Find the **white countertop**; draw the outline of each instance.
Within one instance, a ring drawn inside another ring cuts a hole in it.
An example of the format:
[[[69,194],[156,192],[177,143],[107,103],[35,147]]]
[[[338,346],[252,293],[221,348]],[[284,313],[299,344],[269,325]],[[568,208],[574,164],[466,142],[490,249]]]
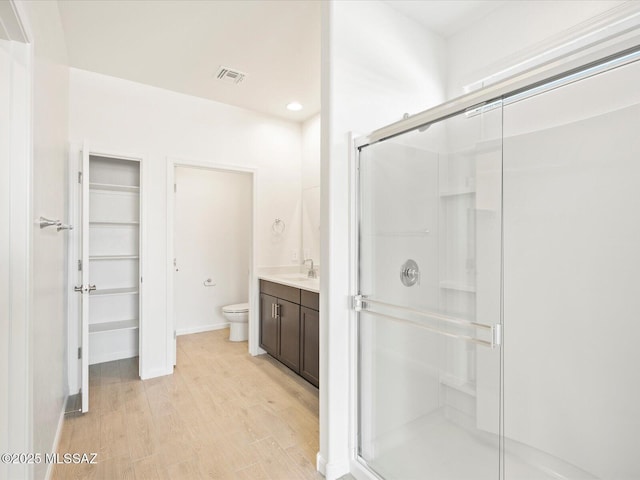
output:
[[[263,273],[258,274],[258,278],[264,280],[289,286],[317,293],[319,293],[319,278],[311,279],[313,278],[307,278],[305,274],[301,273]]]

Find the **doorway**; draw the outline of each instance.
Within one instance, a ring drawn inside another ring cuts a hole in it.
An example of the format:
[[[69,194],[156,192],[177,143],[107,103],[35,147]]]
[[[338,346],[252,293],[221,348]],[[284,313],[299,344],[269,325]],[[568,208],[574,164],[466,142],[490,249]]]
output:
[[[171,181],[168,203],[168,229],[170,269],[168,273],[168,312],[173,321],[173,339],[171,343],[176,364],[176,336],[198,333],[227,328],[228,322],[222,311],[223,306],[247,303],[251,305],[253,268],[254,173],[248,170],[179,162],[171,162],[168,176]]]

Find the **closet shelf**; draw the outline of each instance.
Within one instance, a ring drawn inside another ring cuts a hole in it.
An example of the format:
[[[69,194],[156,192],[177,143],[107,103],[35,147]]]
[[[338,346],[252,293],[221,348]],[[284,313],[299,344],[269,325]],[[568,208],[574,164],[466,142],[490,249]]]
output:
[[[139,325],[138,319],[132,319],[128,320],[113,321],[91,324],[89,326],[89,333],[100,333],[112,331],[123,330],[127,330],[138,329]]]
[[[139,221],[90,221],[89,224],[91,227],[96,226],[139,226]]]
[[[473,293],[476,292],[476,287],[473,285],[465,284],[461,282],[453,281],[440,281],[440,288],[445,289],[461,291]]]
[[[121,288],[105,289],[101,289],[90,292],[90,296],[99,296],[122,295],[135,295],[139,293],[136,287],[130,288]]]
[[[89,260],[91,261],[108,260],[136,260],[140,257],[137,255],[101,255],[97,256],[89,256]]]
[[[94,183],[90,183],[88,187],[92,190],[113,191],[122,192],[137,193],[140,191],[140,187],[138,186],[120,185],[114,184]]]

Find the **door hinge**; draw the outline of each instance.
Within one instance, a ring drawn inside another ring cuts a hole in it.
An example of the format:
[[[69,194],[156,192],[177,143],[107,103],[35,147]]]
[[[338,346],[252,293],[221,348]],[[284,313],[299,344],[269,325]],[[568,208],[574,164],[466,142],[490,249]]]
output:
[[[77,357],[78,359],[82,359],[82,347],[78,347]]]
[[[82,184],[82,180],[83,176],[82,172],[78,172],[78,183],[81,184]]]
[[[141,275],[140,280],[141,285],[143,282],[143,278]]]
[[[362,309],[366,309],[366,304],[364,301],[365,297],[361,295],[354,295],[356,296],[352,296],[352,302],[351,308],[357,312],[361,311]]]
[[[174,183],[174,193],[177,193],[177,183]]]
[[[502,324],[495,324],[492,329],[492,347],[494,347],[502,345]]]
[[[82,262],[82,260],[78,260],[78,271],[82,271],[83,267]]]

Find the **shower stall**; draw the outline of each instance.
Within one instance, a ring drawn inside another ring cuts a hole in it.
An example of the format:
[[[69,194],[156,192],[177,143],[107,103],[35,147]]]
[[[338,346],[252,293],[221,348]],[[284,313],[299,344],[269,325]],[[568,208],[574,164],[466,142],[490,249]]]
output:
[[[358,415],[357,458],[374,476],[390,480],[439,480],[640,479],[640,121],[640,50],[631,50],[528,86],[505,92],[465,109],[441,108],[442,115],[426,123],[359,140],[357,161],[357,295],[353,298],[358,321]]]

